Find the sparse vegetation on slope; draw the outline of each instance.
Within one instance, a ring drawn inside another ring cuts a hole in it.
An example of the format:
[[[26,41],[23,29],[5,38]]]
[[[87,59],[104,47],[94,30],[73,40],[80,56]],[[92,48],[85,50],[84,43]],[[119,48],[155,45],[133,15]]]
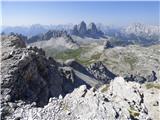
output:
[[[103,93],[106,92],[109,88],[109,84],[106,84],[102,86],[100,91]]]
[[[146,83],[145,85],[147,89],[156,88],[156,89],[160,89],[160,84],[158,83]]]
[[[129,113],[131,117],[132,118],[136,120],[136,119],[140,114],[140,112],[139,112],[132,107],[131,106],[129,110],[128,108]]]
[[[124,61],[130,65],[130,69],[133,70],[134,70],[134,66],[137,61],[137,58],[133,56],[131,56],[127,55],[129,56],[124,56]]]
[[[92,54],[91,59],[97,60],[100,59],[101,53],[97,53],[93,55]]]
[[[74,59],[80,63],[86,66],[89,65],[94,62],[98,60],[99,60],[99,59],[101,55],[101,53],[96,53],[90,56],[92,57],[90,58],[87,57],[89,56],[85,57],[84,55],[85,53],[90,51],[92,48],[91,49],[89,45],[88,47],[81,47],[77,49],[67,49],[62,51],[55,49],[49,48],[45,48],[45,50],[47,54],[47,56],[51,56],[55,58],[56,59],[63,60],[61,61],[66,61],[68,59]]]
[[[111,71],[115,73],[123,76],[125,72],[126,73],[130,73],[134,74],[138,72],[144,75],[150,74],[152,69],[154,69],[158,76],[159,77],[157,70],[160,69],[159,65],[160,59],[158,58],[158,54],[160,54],[160,53],[158,50],[160,46],[159,45],[155,45],[150,47],[142,47],[134,45],[129,46],[125,47],[117,47],[109,49],[103,50],[101,50],[101,44],[97,42],[93,42],[93,43],[83,45],[82,44],[80,48],[76,49],[69,49],[58,51],[60,50],[52,49],[48,48],[45,50],[48,56],[51,56],[55,58],[55,59],[59,59],[63,61],[67,60],[68,59],[74,59],[80,63],[86,66],[87,66],[97,61],[102,61]]]

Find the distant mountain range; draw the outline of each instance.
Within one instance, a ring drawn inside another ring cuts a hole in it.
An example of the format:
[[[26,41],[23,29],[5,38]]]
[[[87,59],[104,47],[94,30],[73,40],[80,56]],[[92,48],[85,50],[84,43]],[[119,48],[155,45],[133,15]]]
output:
[[[131,42],[134,44],[138,44],[147,45],[145,46],[150,45],[160,43],[160,34],[159,29],[160,31],[160,26],[147,25],[139,23],[135,23],[130,25],[129,26],[116,28],[115,27],[99,26],[99,28],[103,31],[105,35],[109,36],[113,39],[120,41],[124,41]]]
[[[41,25],[39,24],[33,25],[29,27],[17,26],[19,27],[3,27],[3,32],[6,34],[10,34],[11,32],[21,34],[27,37],[29,41],[27,42],[34,42],[42,40],[46,40],[52,37],[57,37],[58,33],[60,33],[60,31],[64,32],[64,31],[68,34],[72,36],[73,35],[78,36],[83,38],[85,37],[89,37],[97,39],[102,38],[112,38],[112,40],[124,41],[129,42],[147,45],[160,43],[160,36],[159,32],[160,26],[147,25],[139,23],[135,23],[125,27],[119,27],[105,26],[101,24],[90,23],[88,26],[86,24],[83,20],[80,24],[76,25],[68,24],[70,25]]]
[[[79,48],[79,44],[75,41],[72,38],[66,31],[50,30],[44,34],[42,34],[36,35],[32,37],[27,40],[27,43],[32,43],[29,45],[36,46],[43,48],[61,48],[61,50],[64,49],[64,50],[67,49],[75,49]]]
[[[64,25],[47,25],[35,24],[27,27],[25,26],[14,26],[16,27],[6,26],[2,27],[2,32],[4,32],[6,34],[10,34],[11,32],[15,33],[22,34],[29,37],[39,34],[44,33],[50,30],[68,30],[72,29],[73,25],[72,24]]]

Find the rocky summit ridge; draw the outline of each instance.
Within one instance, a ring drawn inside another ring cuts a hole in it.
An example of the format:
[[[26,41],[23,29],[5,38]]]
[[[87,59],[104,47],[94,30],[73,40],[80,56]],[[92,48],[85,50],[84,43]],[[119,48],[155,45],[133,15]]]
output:
[[[57,119],[66,120],[104,120],[108,119],[111,120],[159,120],[159,99],[158,97],[159,89],[153,88],[150,90],[146,89],[144,85],[137,82],[125,80],[125,79],[116,75],[110,71],[104,66],[102,62],[98,62],[89,66],[88,69],[73,59],[67,61],[63,63],[58,62],[52,58],[45,56],[45,52],[40,48],[34,47],[27,47],[25,43],[22,38],[16,35],[12,35],[8,36],[1,36],[1,97],[1,118],[9,120],[25,120],[36,119],[41,120],[52,119],[59,120]]]

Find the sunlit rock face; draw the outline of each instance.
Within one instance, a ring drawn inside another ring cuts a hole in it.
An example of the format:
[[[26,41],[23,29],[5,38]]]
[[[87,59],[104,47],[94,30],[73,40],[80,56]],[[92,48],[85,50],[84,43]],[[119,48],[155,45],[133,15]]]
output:
[[[74,25],[73,29],[72,34],[76,35],[80,34],[78,32],[78,26],[76,25]]]

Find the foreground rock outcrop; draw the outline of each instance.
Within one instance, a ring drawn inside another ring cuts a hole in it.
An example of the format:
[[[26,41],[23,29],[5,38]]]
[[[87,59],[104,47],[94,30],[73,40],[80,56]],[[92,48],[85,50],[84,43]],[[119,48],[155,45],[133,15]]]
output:
[[[33,105],[35,104],[26,105],[28,104],[21,103],[22,105],[15,110],[12,115],[6,117],[10,120],[18,118],[23,120],[28,119],[40,119],[38,120],[52,119],[59,120],[57,119],[66,120],[107,120],[105,119],[114,120],[157,120],[159,119],[158,114],[159,116],[158,106],[154,106],[147,102],[150,101],[145,99],[150,93],[145,93],[142,88],[138,83],[129,82],[129,83],[124,80],[123,78],[119,77],[118,77],[113,81],[112,81],[109,87],[104,89],[104,86],[103,88],[96,91],[95,90],[94,88],[89,89],[84,85],[81,86],[73,91],[72,93],[68,94],[63,98],[61,96],[58,98],[51,98],[49,99],[49,103],[43,108],[38,108]],[[154,109],[154,115],[150,113],[150,109],[148,109],[148,105],[152,105],[151,109]],[[158,92],[155,88],[153,92]],[[153,99],[158,100],[158,96]],[[153,95],[156,96],[157,94]]]
[[[11,102],[17,105],[16,101],[21,100],[29,104],[33,102],[35,102],[37,107],[38,106],[43,106],[47,104],[50,97],[57,97],[60,95],[64,96],[66,94],[73,91],[75,87],[80,87],[78,86],[85,84],[88,88],[99,83],[95,80],[93,83],[93,78],[85,74],[80,70],[74,70],[75,66],[80,65],[78,66],[82,66],[78,63],[76,63],[72,65],[66,64],[64,65],[57,62],[52,58],[51,57],[47,57],[46,58],[45,53],[42,49],[35,47],[29,47],[31,46],[26,47],[26,45],[22,38],[17,35],[13,34],[15,35],[5,36],[1,36],[1,42],[2,46],[1,47],[2,51],[1,62],[1,78],[2,76],[1,83],[1,104],[2,108],[1,110],[2,114],[2,118],[8,114],[13,112],[12,106],[11,108],[9,104]]]
[[[5,95],[10,96],[10,101],[15,101],[13,100],[21,99],[33,102],[33,101],[37,102],[39,106],[46,104],[48,101],[49,97],[53,96],[57,96],[62,93],[62,87],[63,80],[60,75],[58,71],[57,63],[51,58],[46,58],[45,56],[45,52],[41,49],[36,48],[38,47],[31,47],[25,48],[25,44],[21,42],[23,42],[19,37],[13,36],[9,36],[8,38],[4,37],[2,37],[2,67],[1,71],[2,77],[1,85],[2,89],[1,91],[2,95],[2,102],[5,101]],[[8,43],[6,42],[10,43],[8,45],[4,45]]]

